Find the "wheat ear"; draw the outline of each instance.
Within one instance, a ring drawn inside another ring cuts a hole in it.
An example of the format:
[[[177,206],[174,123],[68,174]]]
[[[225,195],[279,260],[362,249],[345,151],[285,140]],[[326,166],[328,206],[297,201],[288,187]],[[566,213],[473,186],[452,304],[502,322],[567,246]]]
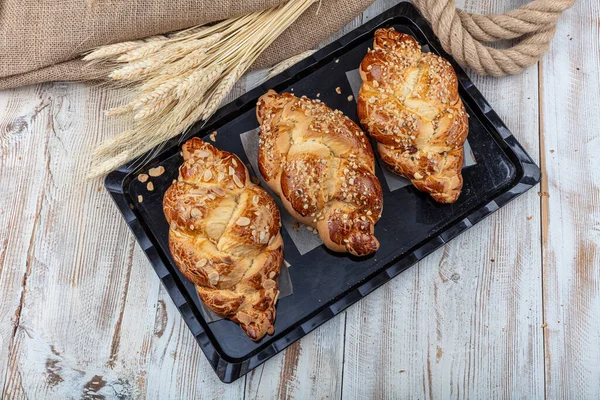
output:
[[[134,49],[129,51],[124,54],[120,55],[117,59],[118,62],[129,62],[136,61],[155,53],[162,48],[165,44],[165,40],[157,40],[145,43]]]
[[[88,61],[96,60],[100,60],[112,57],[132,50],[136,48],[145,42],[141,40],[137,41],[132,41],[117,43],[110,45],[104,46],[94,50],[83,57],[83,60]]]
[[[200,97],[204,95],[207,90],[211,87],[222,73],[224,69],[223,65],[218,64],[212,67],[200,69],[188,76],[176,90],[176,95],[180,100],[190,96],[195,96]]]
[[[175,78],[167,81],[148,93],[143,95],[132,101],[129,105],[132,110],[136,110],[146,105],[158,102],[172,95],[173,91],[184,81],[184,78]]]
[[[125,66],[115,70],[109,73],[109,77],[115,80],[140,80],[144,78],[161,67],[162,58],[155,57],[144,60],[141,60],[134,63],[129,64]]]
[[[129,113],[133,110],[132,106],[128,103],[127,105],[116,107],[110,109],[105,112],[105,115],[111,117],[117,116],[121,116],[125,115]]]
[[[174,102],[174,98],[167,97],[162,100],[148,104],[140,108],[139,111],[135,114],[134,119],[136,121],[142,120],[160,113],[164,113],[165,109]]]
[[[223,79],[216,88],[212,95],[205,101],[204,110],[202,114],[202,120],[208,120],[212,116],[227,95],[231,90],[237,81],[245,71],[247,67],[245,63],[240,63],[227,75]]]

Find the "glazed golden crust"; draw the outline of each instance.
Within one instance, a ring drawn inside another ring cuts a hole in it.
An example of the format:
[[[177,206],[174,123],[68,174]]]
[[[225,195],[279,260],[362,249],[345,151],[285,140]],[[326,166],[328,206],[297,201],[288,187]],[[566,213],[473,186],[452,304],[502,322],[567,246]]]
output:
[[[463,148],[468,132],[468,117],[458,94],[458,83],[455,72],[448,61],[432,53],[421,53],[420,46],[412,36],[397,32],[392,27],[375,31],[374,48],[365,57],[360,66],[360,74],[363,81],[358,100],[358,114],[361,124],[377,142],[381,160],[394,172],[411,180],[418,189],[430,193],[435,200],[442,203],[453,203],[459,197],[463,182],[461,172],[463,161]]]
[[[184,163],[180,168],[179,178],[166,192],[163,201],[164,212],[169,225],[169,247],[175,263],[184,275],[195,285],[202,301],[217,314],[237,322],[252,340],[259,340],[267,333],[272,334],[276,314],[275,305],[279,294],[277,280],[283,258],[283,244],[280,232],[280,215],[275,202],[264,190],[251,182],[246,167],[234,154],[222,151],[196,137],[183,144]]]
[[[288,212],[299,221],[316,229],[326,246],[332,250],[361,256],[373,253],[378,249],[379,243],[373,234],[375,224],[381,215],[383,201],[380,183],[374,174],[374,155],[367,137],[355,123],[338,111],[334,111],[318,100],[311,100],[305,97],[298,98],[289,93],[278,94],[271,89],[258,100],[257,117],[261,125],[259,156],[258,162],[261,174],[270,188],[279,195]]]

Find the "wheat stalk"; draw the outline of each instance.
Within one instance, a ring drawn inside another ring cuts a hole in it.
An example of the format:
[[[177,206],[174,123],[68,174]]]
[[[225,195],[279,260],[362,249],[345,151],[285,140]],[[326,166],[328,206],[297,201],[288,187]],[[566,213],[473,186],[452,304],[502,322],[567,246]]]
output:
[[[309,50],[302,53],[282,61],[271,68],[266,79],[267,80],[275,76],[288,69],[299,62],[310,56],[316,52],[316,50]]]
[[[208,120],[215,112],[239,79],[253,63],[260,54],[316,0],[291,0],[286,3],[272,8],[225,20],[209,26],[198,26],[164,36],[155,36],[145,40],[133,41],[104,46],[89,53],[83,59],[92,62],[124,63],[109,74],[109,78],[116,83],[126,84],[138,93],[130,103],[107,111],[107,116],[131,116],[133,127],[100,144],[94,154],[90,177],[100,176],[158,146],[167,140],[187,130],[198,120]],[[286,69],[312,53],[312,51],[291,58],[270,69],[270,75]]]

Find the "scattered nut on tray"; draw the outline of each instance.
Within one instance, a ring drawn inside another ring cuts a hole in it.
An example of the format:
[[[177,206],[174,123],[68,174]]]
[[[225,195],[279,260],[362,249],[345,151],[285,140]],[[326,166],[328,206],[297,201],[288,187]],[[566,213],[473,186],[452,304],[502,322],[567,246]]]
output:
[[[157,177],[162,175],[165,171],[164,167],[162,166],[157,166],[159,167],[151,168],[149,171],[149,175],[153,177]]]

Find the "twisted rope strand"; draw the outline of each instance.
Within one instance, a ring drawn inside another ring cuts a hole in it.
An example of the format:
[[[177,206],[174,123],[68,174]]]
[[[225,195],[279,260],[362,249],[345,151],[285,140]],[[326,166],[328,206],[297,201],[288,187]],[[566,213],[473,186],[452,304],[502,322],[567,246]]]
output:
[[[531,65],[535,64],[547,50],[556,30],[556,24],[562,12],[573,6],[576,0],[535,0],[519,8],[503,14],[477,15],[456,8],[454,0],[414,0],[415,4],[431,24],[445,51],[453,55],[457,62],[481,75],[500,76],[519,73]],[[512,39],[520,39],[518,43],[506,49],[499,49],[483,44]]]

